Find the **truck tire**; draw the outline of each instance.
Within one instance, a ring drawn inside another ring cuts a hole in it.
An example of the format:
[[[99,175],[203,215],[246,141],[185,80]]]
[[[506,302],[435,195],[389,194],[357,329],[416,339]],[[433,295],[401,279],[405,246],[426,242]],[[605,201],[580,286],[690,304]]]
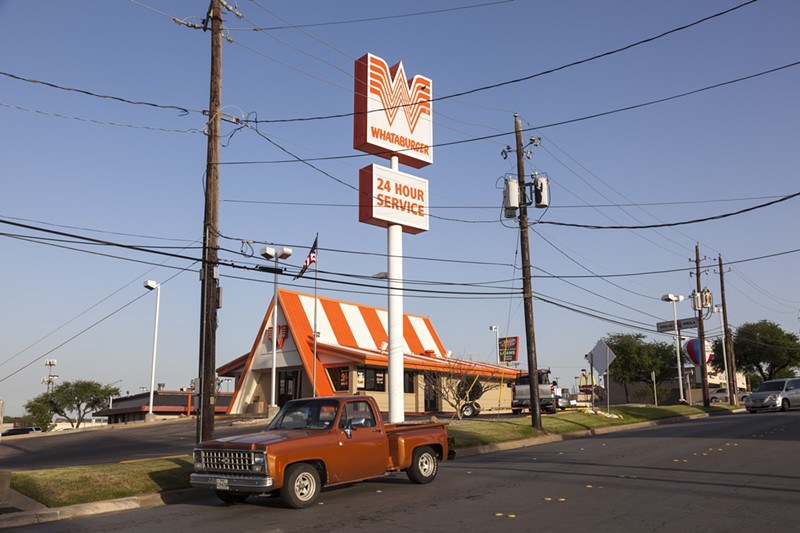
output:
[[[518,415],[522,413],[522,409],[520,409],[512,408],[512,414],[517,415]]]
[[[300,463],[288,467],[285,473],[283,486],[280,490],[281,497],[285,504],[290,508],[299,509],[308,507],[314,504],[321,490],[321,481],[318,471],[312,466],[304,463]]]
[[[415,449],[412,456],[412,462],[406,472],[409,479],[413,482],[419,484],[424,484],[429,483],[435,479],[438,471],[438,457],[431,447],[427,446],[423,446]]]
[[[243,503],[247,499],[249,495],[247,494],[239,493],[217,490],[215,492],[217,497],[223,502],[229,504]]]

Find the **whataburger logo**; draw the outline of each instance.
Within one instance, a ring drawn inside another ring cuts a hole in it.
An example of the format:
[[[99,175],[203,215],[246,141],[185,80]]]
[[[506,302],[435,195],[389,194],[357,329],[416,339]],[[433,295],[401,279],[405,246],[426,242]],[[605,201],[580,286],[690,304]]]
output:
[[[390,68],[382,59],[369,55],[369,93],[377,96],[386,115],[389,125],[393,125],[399,110],[402,109],[406,117],[410,133],[413,134],[422,115],[431,115],[431,103],[430,80],[417,74],[408,85],[407,83],[402,62]]]
[[[382,59],[371,54],[366,54],[355,62],[354,113],[354,148],[386,158],[397,156],[401,163],[420,168],[432,163],[432,126],[431,79],[416,74],[411,80],[406,79],[402,61],[391,67]],[[398,119],[401,114],[405,119]]]

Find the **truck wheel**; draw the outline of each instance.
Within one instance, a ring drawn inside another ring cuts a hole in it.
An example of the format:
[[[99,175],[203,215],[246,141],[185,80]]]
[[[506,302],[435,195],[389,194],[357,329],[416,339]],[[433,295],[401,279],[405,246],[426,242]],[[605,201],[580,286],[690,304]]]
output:
[[[319,474],[315,468],[307,464],[301,463],[290,466],[286,471],[284,479],[284,483],[280,491],[281,496],[285,504],[290,507],[296,509],[305,508],[310,506],[316,501],[321,489],[321,483]]]
[[[522,409],[512,409],[512,414],[517,415],[518,415],[522,413]]]
[[[432,482],[438,473],[438,458],[435,452],[429,446],[423,446],[415,449],[412,456],[412,462],[406,472],[409,479],[413,482],[419,484],[424,484]]]
[[[223,502],[229,504],[242,503],[248,498],[248,494],[236,493],[225,491],[215,491],[217,497]]]

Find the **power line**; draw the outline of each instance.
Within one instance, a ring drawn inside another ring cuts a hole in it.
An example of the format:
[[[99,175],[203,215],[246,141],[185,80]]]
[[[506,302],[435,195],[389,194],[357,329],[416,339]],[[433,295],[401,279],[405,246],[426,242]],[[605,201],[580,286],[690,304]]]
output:
[[[624,226],[620,225],[610,226],[605,226],[581,224],[550,221],[539,221],[538,224],[542,224],[589,229],[624,229],[628,230],[639,229],[648,229],[686,225],[715,220],[719,220],[749,212],[780,203],[794,198],[800,195],[800,191],[772,201],[736,211],[718,215],[685,221],[645,225],[631,226]]]
[[[725,15],[756,2],[758,0],[751,0],[734,7],[698,20],[624,46],[619,48],[598,54],[589,57],[523,77],[484,86],[429,99],[428,102],[435,102],[472,94],[526,81],[563,70],[599,59],[611,56],[654,41],[675,33],[679,32],[721,16]],[[351,112],[331,115],[288,119],[276,119],[260,121],[262,123],[272,123],[305,121],[352,117],[356,114]],[[402,104],[395,107],[399,108],[409,104]],[[419,100],[414,105],[424,102]]]
[[[314,27],[351,24],[412,17],[450,12],[483,7],[512,2],[514,0],[500,0],[492,2],[457,7],[404,14],[392,15],[337,21],[333,21],[317,23],[293,24],[283,26],[248,28],[226,28],[227,31],[268,31]]]
[[[0,75],[28,83],[37,84],[64,91],[73,92],[97,98],[107,99],[133,105],[137,105],[169,110],[177,110],[184,114],[195,113],[203,114],[203,110],[196,110],[180,106],[159,104],[145,101],[140,101],[132,100],[116,96],[102,94],[82,89],[63,86],[57,84],[0,71]]]
[[[663,98],[592,114],[542,125],[537,125],[524,129],[523,132],[528,132],[576,123],[618,113],[642,108],[677,99],[748,80],[800,65],[800,60],[788,64],[746,76]],[[505,137],[513,134],[515,132],[504,132],[500,133],[458,140],[432,144],[431,147],[440,148]],[[352,159],[368,157],[372,155],[382,156],[390,152],[385,153],[363,154],[355,154],[309,158],[303,160],[313,162]],[[282,164],[296,162],[295,160],[262,160],[260,161],[238,161],[220,162],[221,165]],[[403,149],[396,152],[407,151],[412,149]]]

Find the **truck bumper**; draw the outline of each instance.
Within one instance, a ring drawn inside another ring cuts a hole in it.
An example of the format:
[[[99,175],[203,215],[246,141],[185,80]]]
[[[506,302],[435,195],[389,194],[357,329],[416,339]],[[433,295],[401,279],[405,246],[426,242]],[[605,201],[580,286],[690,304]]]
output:
[[[215,490],[248,493],[259,493],[269,491],[273,485],[273,478],[268,476],[262,477],[243,477],[194,473],[190,475],[190,484],[196,488],[207,488]]]

